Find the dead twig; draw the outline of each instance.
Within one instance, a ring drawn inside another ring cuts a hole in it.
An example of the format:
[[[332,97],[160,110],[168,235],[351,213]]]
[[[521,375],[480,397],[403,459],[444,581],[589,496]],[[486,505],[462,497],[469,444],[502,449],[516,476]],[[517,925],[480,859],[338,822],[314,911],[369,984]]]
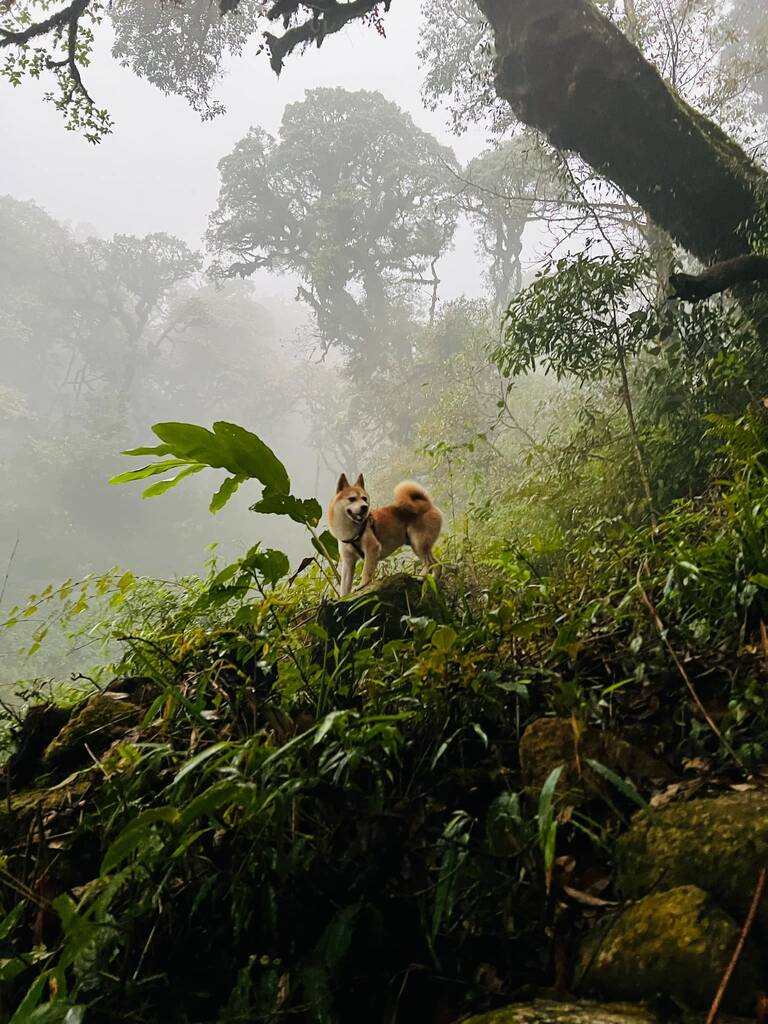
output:
[[[716,993],[706,1020],[706,1024],[712,1024],[716,1021],[727,986],[735,969],[756,916],[759,905],[764,892],[766,881],[766,867],[762,867],[758,879],[753,895],[750,907],[735,949]]]

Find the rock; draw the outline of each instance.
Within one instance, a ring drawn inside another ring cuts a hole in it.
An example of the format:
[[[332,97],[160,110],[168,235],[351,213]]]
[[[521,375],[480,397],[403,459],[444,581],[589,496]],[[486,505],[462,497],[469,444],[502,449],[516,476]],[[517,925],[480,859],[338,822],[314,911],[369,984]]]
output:
[[[617,889],[623,897],[631,899],[682,885],[694,884],[705,890],[725,909],[739,921],[744,921],[761,867],[768,864],[768,794],[755,793],[730,793],[720,797],[698,799],[641,812],[634,817],[629,829],[618,841],[616,848]],[[768,900],[763,899],[757,918],[758,931],[768,936]]]
[[[113,679],[104,689],[103,693],[121,693],[126,695],[135,703],[143,707],[148,706],[161,690],[157,681],[150,677],[140,676],[124,676]]]
[[[558,795],[577,805],[610,789],[609,796],[614,800],[618,797],[617,790],[585,764],[586,759],[595,760],[622,776],[638,781],[671,781],[673,774],[667,766],[615,734],[587,726],[582,728],[577,747],[573,722],[569,719],[544,717],[536,720],[527,727],[520,740],[519,755],[525,785],[537,793],[553,769],[564,766],[557,788]]]
[[[645,897],[591,931],[580,946],[576,974],[576,990],[605,999],[648,1000],[662,992],[688,1009],[708,1010],[738,941],[740,926],[700,888],[689,884]],[[747,942],[725,995],[724,1008],[731,1012],[747,1014],[754,1010],[760,985],[759,960],[754,946]]]
[[[0,800],[0,840],[6,853],[10,845],[17,842],[26,843],[31,825],[39,822],[41,818],[45,822],[52,813],[60,814],[68,807],[76,808],[89,789],[91,782],[86,773],[80,773],[56,786],[27,789],[11,795],[10,806],[7,799]]]
[[[654,1024],[655,1017],[645,1009],[625,1004],[610,1004],[602,1005],[591,1002],[558,1002],[546,1000],[538,1000],[530,1003],[522,1003],[468,1018],[463,1024]]]
[[[41,771],[41,760],[44,750],[58,734],[67,722],[71,713],[69,709],[60,708],[50,703],[43,703],[29,708],[22,722],[14,731],[15,750],[8,760],[12,788],[17,789],[29,783]]]
[[[74,710],[67,723],[45,749],[42,759],[42,767],[46,769],[59,768],[68,770],[89,760],[88,747],[93,754],[103,752],[110,744],[124,735],[130,726],[138,721],[142,714],[141,708],[134,703],[115,694],[104,693],[93,696],[82,706]]]
[[[589,1001],[569,1002],[558,1002],[546,1000],[536,1000],[535,1002],[518,1004],[481,1014],[464,1020],[463,1024],[658,1024],[660,1018],[645,1007],[624,1003],[601,1004]],[[718,1016],[719,1024],[734,1024],[745,1019],[724,1016]]]
[[[440,602],[422,579],[403,573],[377,579],[365,589],[356,591],[344,598],[322,603],[319,614],[319,623],[333,639],[338,639],[353,632],[367,624],[374,628],[382,640],[402,638],[408,631],[402,620],[404,616],[426,616],[438,620],[441,616]]]

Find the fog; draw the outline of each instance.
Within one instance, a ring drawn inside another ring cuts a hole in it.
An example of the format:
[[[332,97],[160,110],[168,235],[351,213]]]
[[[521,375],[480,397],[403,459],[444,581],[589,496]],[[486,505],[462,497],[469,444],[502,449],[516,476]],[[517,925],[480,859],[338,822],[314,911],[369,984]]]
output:
[[[247,511],[260,492],[247,487],[215,517],[206,508],[217,482],[203,473],[161,497],[144,501],[140,484],[110,487],[109,478],[138,465],[119,452],[152,442],[151,423],[233,421],[260,435],[288,467],[294,494],[328,500],[338,473],[365,471],[381,499],[399,476],[428,477],[444,453],[470,449],[498,420],[499,379],[487,370],[486,352],[507,302],[548,255],[638,236],[637,211],[600,220],[612,190],[577,162],[558,157],[502,111],[475,118],[478,85],[466,75],[467,35],[446,40],[447,66],[419,67],[419,32],[431,5],[399,4],[382,34],[355,22],[317,49],[291,56],[278,79],[252,34],[239,55],[226,53],[213,93],[224,112],[207,120],[171,89],[159,89],[114,58],[116,30],[108,20],[99,29],[85,84],[114,120],[114,129],[93,146],[44,97],[50,81],[30,81],[0,90],[0,132],[9,143],[0,166],[0,224],[7,242],[0,260],[0,338],[6,370],[0,388],[0,411],[6,486],[0,508],[1,614],[32,591],[114,567],[168,578],[200,570],[214,543],[222,558],[241,553],[257,540],[286,550],[296,563],[308,548],[300,526]],[[760,131],[759,103],[745,121],[743,102],[757,78],[723,103],[724,119]],[[520,390],[512,426],[530,438],[538,417],[530,391]],[[153,1],[116,7],[118,42],[130,20],[155,9]],[[444,473],[430,482],[455,513],[462,505]],[[711,65],[723,47],[715,41],[698,59]],[[479,61],[478,80],[489,88],[487,52]],[[6,660],[15,672],[15,639],[7,645]],[[437,109],[424,105],[425,80]],[[277,209],[290,227],[273,228]],[[149,65],[164,72],[150,46]],[[462,88],[450,81],[452,59]]]

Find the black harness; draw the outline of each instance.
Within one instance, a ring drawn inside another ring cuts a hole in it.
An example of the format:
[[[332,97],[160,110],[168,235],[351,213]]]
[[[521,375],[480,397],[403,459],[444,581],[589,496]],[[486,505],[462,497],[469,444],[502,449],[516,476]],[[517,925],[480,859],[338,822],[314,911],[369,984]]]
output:
[[[362,548],[361,540],[366,530],[370,528],[375,537],[378,539],[373,518],[369,514],[361,524],[357,532],[351,539],[343,539],[339,542],[352,546],[359,557],[364,560],[365,554]],[[406,543],[409,547],[413,547],[410,536],[406,527],[405,531],[406,535]]]
[[[365,554],[362,548],[361,540],[367,528],[370,528],[376,537],[376,533],[373,521],[369,514],[362,522],[356,534],[351,539],[342,539],[341,543],[350,545],[361,559],[365,559]]]

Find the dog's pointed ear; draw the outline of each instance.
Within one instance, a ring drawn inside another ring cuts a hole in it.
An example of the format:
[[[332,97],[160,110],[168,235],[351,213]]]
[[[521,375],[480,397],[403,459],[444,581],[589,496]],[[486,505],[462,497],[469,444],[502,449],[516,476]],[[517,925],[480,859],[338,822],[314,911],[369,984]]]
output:
[[[337,485],[336,493],[340,492],[349,486],[346,474],[342,473],[338,480]]]
[[[358,478],[356,482],[356,486],[363,488],[365,488],[365,484],[363,474],[361,473]]]

